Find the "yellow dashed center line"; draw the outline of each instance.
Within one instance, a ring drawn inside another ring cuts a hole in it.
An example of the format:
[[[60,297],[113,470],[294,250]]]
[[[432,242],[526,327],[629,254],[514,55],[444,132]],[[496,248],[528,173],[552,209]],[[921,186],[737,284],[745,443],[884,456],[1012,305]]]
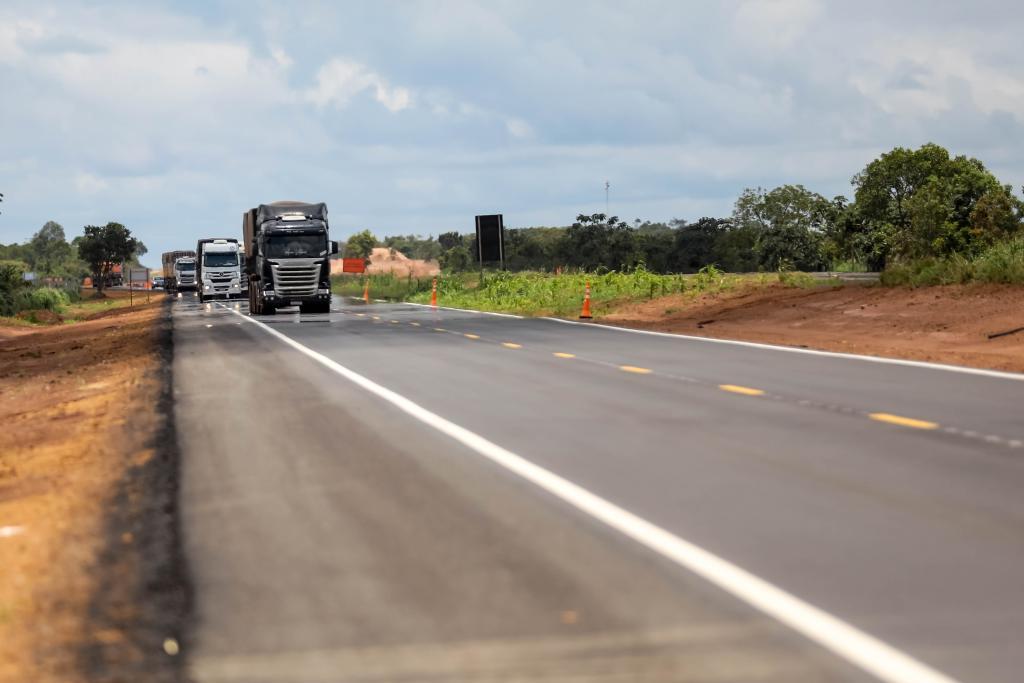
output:
[[[395,320],[390,320],[390,323],[395,324],[397,324],[401,321]]]
[[[468,333],[464,333],[464,337],[475,340],[480,338],[479,335],[472,334]]]
[[[523,347],[519,344],[514,343],[510,342],[505,342],[501,344],[503,346],[510,349],[519,349]]]
[[[620,370],[631,373],[638,374],[649,374],[653,371],[647,368],[625,365],[620,366]]]
[[[355,314],[359,317],[365,317],[365,314],[363,313],[357,313]]]
[[[436,327],[432,329],[437,332],[447,332],[447,330],[443,328]]]
[[[416,322],[410,322],[409,324],[413,326],[420,327],[421,325],[420,323]]]
[[[723,384],[718,386],[721,390],[750,396],[760,396],[766,393],[762,390],[737,385]]]
[[[920,429],[929,430],[935,429],[939,427],[937,423],[928,421],[904,417],[886,413],[870,413],[869,417],[874,420],[902,426]]]
[[[378,321],[382,319],[378,316],[372,316],[372,319]]]
[[[575,354],[560,352],[554,352],[553,354],[555,357],[568,359],[575,358]]]

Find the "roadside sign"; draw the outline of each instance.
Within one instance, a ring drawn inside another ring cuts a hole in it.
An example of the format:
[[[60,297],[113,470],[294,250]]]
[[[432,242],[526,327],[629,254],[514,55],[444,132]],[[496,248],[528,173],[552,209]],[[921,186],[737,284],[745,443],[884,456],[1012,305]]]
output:
[[[342,258],[342,273],[365,273],[366,262],[364,258]]]
[[[476,223],[477,253],[476,260],[482,264],[489,262],[499,262],[504,268],[504,235],[503,214],[494,215],[479,215],[475,217]]]

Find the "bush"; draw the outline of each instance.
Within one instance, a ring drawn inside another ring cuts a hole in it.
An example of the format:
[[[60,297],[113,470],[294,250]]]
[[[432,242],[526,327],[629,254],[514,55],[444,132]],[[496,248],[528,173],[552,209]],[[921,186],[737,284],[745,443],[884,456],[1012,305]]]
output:
[[[32,288],[28,287],[23,287],[13,291],[0,291],[0,315],[7,316],[13,316],[23,311],[38,310],[44,310],[57,313],[63,310],[70,302],[70,298],[63,290],[49,287]]]
[[[881,274],[882,285],[917,287],[967,283],[974,282],[1004,284],[1024,284],[1024,236],[991,246],[973,258],[956,254],[940,259],[930,258],[892,265]]]

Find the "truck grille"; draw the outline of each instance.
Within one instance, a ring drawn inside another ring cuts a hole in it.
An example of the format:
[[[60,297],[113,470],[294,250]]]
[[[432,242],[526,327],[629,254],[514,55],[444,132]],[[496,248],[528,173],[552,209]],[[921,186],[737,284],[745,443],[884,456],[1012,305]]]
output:
[[[293,265],[280,263],[272,265],[275,289],[281,297],[294,296],[312,296],[316,294],[320,271],[320,263]]]

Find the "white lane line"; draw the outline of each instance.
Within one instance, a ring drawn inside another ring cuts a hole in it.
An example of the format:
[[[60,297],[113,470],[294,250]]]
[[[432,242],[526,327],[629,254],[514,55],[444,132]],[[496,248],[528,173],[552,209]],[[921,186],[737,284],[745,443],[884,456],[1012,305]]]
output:
[[[537,319],[547,320],[570,325],[576,325],[596,329],[713,343],[828,357],[851,359],[872,362],[947,371],[1020,381],[1024,381],[1024,373],[1016,373],[902,359],[881,357],[826,351],[727,339],[714,338],[627,328],[604,324],[588,323],[549,317],[541,317]]]
[[[478,314],[517,319],[523,319],[523,316],[511,314],[487,311],[439,306],[434,307],[427,304],[423,304],[405,301],[404,305],[411,305],[426,308],[465,312]]]
[[[703,578],[831,651],[854,665],[888,683],[956,683],[953,679],[933,669],[891,646],[712,553],[663,529],[563,478],[426,409],[407,398],[361,375],[261,322],[235,311],[231,312],[258,326],[275,338],[428,426],[448,436],[472,450],[657,553]]]

